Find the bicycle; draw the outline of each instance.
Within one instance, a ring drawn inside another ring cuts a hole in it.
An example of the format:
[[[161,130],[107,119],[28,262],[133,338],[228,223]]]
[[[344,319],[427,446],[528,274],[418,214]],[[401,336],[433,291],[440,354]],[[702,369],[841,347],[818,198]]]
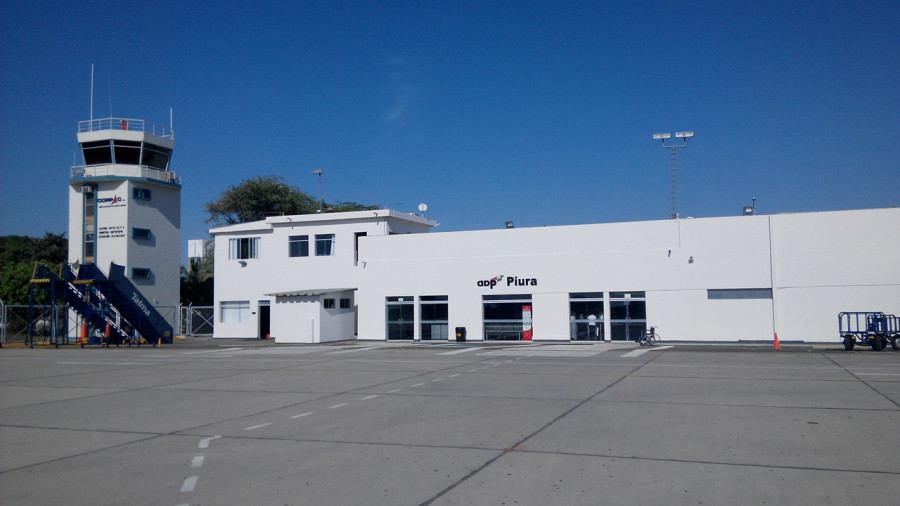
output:
[[[649,329],[643,331],[637,342],[642,346],[653,346],[660,342],[660,335],[656,331],[656,327],[651,326]]]

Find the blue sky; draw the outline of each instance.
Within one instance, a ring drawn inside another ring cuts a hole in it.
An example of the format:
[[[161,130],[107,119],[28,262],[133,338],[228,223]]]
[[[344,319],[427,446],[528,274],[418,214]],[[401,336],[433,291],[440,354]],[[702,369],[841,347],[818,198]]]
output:
[[[759,213],[887,207],[900,204],[900,3],[893,1],[841,2],[639,2],[429,2],[425,1],[183,2],[43,2],[6,0],[0,24],[0,235],[63,232],[67,229],[67,183],[76,147],[77,121],[89,119],[91,64],[95,65],[94,117],[129,117],[167,124],[172,107],[177,141],[171,167],[182,174],[182,250],[188,239],[206,237],[204,205],[228,187],[254,175],[277,174],[312,195],[319,193],[313,169],[323,168],[326,201],[354,201],[412,212],[424,201],[440,231],[498,228],[511,219],[520,227],[667,218],[670,205],[669,156],[651,134],[692,129],[697,135],[679,154],[678,209],[682,216],[734,216],[756,196]]]

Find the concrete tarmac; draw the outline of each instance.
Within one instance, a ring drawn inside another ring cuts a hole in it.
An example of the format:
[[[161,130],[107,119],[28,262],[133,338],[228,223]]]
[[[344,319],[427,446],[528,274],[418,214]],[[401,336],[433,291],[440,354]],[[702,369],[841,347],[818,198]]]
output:
[[[643,348],[624,343],[523,345],[344,343],[333,345],[278,345],[266,342],[187,339],[170,346],[120,348],[0,349],[0,503],[11,505],[58,504],[127,505],[360,505],[835,504],[896,504],[900,497],[900,352],[843,351],[841,346],[783,346],[779,352],[766,347],[673,345]]]

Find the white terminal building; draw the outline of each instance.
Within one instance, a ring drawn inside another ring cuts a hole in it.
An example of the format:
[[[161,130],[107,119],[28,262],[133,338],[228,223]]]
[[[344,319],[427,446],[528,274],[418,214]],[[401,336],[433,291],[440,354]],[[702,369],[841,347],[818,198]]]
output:
[[[351,339],[378,341],[436,341],[457,339],[456,328],[465,328],[465,340],[630,341],[651,325],[668,341],[773,341],[838,342],[837,315],[843,311],[879,311],[900,315],[899,208],[707,218],[434,233],[427,233],[438,223],[418,215],[382,210],[275,217],[211,230],[215,243],[215,338],[274,338],[277,342],[312,343]]]

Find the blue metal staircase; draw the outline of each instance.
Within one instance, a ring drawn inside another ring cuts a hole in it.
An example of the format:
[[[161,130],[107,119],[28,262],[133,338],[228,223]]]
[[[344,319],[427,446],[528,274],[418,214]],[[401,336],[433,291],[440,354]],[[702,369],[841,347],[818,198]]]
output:
[[[29,331],[26,342],[32,342],[34,293],[36,288],[49,291],[51,300],[60,300],[83,318],[84,323],[94,329],[103,329],[104,337],[91,337],[88,344],[131,343],[139,344],[143,341],[155,344],[159,342],[173,343],[173,328],[127,278],[124,273],[124,267],[111,263],[109,278],[94,263],[74,267],[65,265],[59,276],[45,265],[37,264],[32,282],[31,301],[29,312]],[[51,344],[58,344],[58,333],[53,320],[51,332]]]

